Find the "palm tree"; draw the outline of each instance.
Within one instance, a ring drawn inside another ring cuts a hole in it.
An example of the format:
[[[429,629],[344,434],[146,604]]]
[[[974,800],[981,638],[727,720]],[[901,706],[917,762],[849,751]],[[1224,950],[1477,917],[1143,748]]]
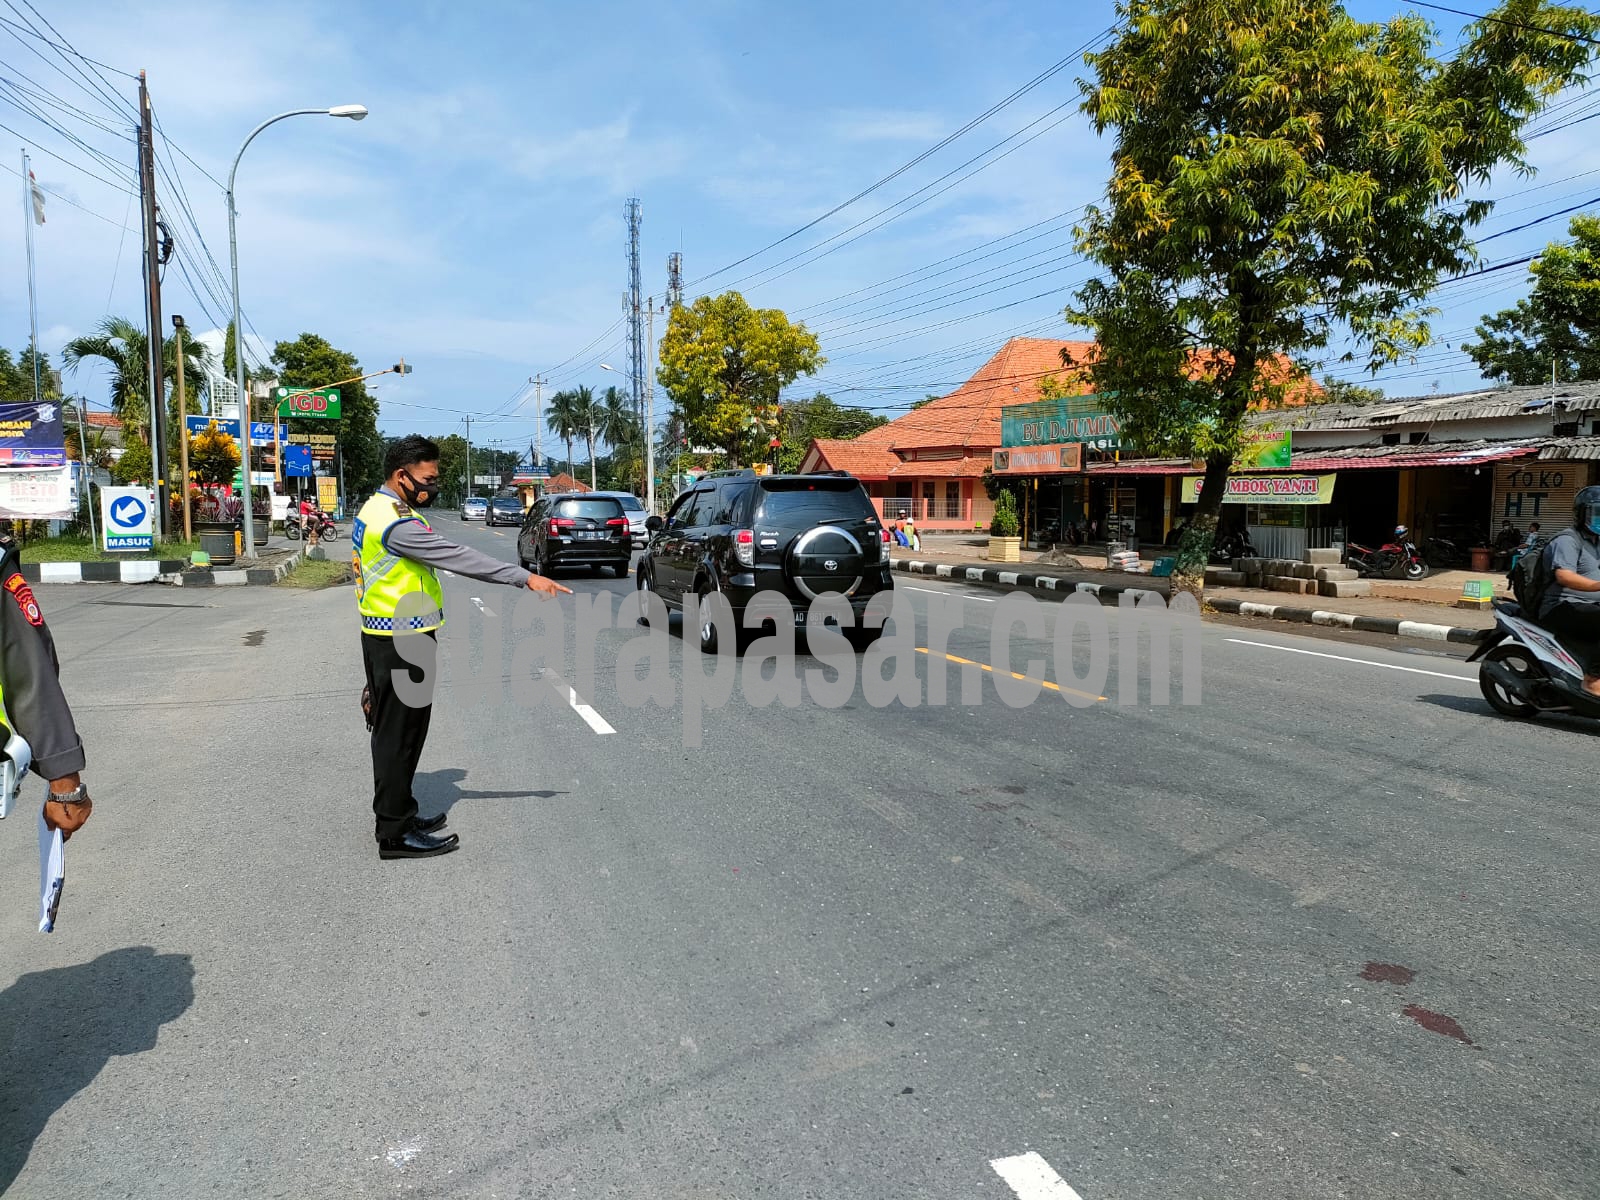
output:
[[[62,361],[67,370],[74,373],[85,359],[100,359],[107,363],[111,370],[110,404],[125,429],[148,443],[150,418],[147,376],[147,341],[145,331],[127,318],[107,317],[98,324],[96,333],[72,340],[62,349]],[[210,351],[202,344],[190,339],[185,346],[186,383],[191,387],[190,396],[197,398],[211,361]],[[175,382],[177,362],[176,338],[167,338],[162,345],[163,377],[168,384]]]
[[[601,408],[597,402],[592,388],[584,384],[573,391],[574,403],[580,431],[586,436],[591,474],[591,487],[597,488],[595,452],[595,439]]]
[[[561,391],[551,396],[546,417],[547,428],[566,443],[567,474],[571,475],[573,470],[572,449],[574,439],[584,429],[585,419],[581,409],[577,393],[572,391]]]
[[[640,428],[628,396],[613,385],[607,389],[597,408],[597,432],[612,449],[613,474],[620,479],[639,475]]]

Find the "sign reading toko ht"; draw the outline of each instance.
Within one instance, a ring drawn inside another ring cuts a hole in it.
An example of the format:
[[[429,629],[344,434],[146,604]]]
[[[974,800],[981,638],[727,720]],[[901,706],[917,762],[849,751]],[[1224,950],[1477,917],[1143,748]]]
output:
[[[340,393],[337,388],[301,389],[280,386],[277,390],[278,417],[337,419],[342,416]]]
[[[151,491],[144,487],[108,487],[101,490],[103,529],[103,544],[106,551],[150,550],[152,546],[153,518]]]

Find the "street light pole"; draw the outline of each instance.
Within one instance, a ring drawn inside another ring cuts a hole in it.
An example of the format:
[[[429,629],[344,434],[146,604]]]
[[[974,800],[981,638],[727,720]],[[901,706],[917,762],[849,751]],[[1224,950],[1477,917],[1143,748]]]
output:
[[[323,115],[346,118],[359,121],[369,114],[363,105],[340,105],[328,108],[307,108],[282,113],[261,123],[244,139],[230,169],[226,197],[228,207],[232,285],[233,326],[235,341],[235,381],[240,404],[241,468],[244,489],[243,522],[243,550],[246,558],[252,558],[255,554],[250,453],[251,412],[245,379],[236,228],[235,182],[238,166],[243,154],[255,137],[272,124],[288,118],[303,115]]]

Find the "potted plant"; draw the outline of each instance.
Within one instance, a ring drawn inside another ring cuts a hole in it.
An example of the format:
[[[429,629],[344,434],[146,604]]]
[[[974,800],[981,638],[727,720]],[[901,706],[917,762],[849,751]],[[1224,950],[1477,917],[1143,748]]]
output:
[[[243,505],[239,498],[214,491],[205,491],[196,506],[194,529],[201,548],[209,557],[212,564],[227,565],[235,560],[235,534],[242,520]]]
[[[1015,508],[1014,498],[1009,491],[1001,491],[996,497],[993,517],[990,524],[988,544],[988,557],[991,561],[1010,562],[1020,562],[1020,524]]]
[[[264,544],[269,538],[272,515],[271,491],[265,487],[252,488],[252,515],[256,544]]]

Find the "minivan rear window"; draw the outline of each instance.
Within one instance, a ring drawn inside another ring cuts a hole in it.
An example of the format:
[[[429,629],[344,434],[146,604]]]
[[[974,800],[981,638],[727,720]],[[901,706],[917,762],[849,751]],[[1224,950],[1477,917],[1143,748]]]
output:
[[[600,498],[598,499],[576,499],[559,501],[554,506],[552,516],[568,518],[610,519],[621,515],[623,509],[616,499]]]
[[[876,519],[876,512],[858,481],[827,478],[812,480],[777,480],[760,483],[760,513],[763,520],[788,522],[804,520],[814,522]]]

